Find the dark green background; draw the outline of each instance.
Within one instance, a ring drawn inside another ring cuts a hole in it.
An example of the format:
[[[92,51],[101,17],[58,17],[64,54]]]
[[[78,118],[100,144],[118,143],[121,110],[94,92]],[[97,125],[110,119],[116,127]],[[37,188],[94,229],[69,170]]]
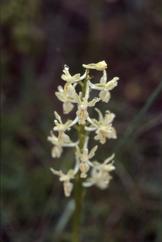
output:
[[[162,96],[159,89],[155,91],[162,78],[162,2],[157,0],[107,0],[103,1],[69,0],[3,0],[1,4],[1,78],[2,82],[1,101],[1,126],[2,130],[1,139],[1,191],[2,195],[1,212],[1,242],[46,242],[69,241],[70,220],[59,238],[55,238],[59,220],[69,200],[64,197],[61,185],[49,170],[50,166],[58,167],[72,159],[72,155],[67,150],[64,157],[59,160],[52,160],[50,156],[51,145],[46,140],[53,123],[53,110],[62,111],[61,105],[54,95],[58,85],[63,83],[60,78],[64,63],[69,65],[73,73],[82,72],[81,64],[100,61],[104,59],[108,64],[108,77],[120,76],[119,86],[112,91],[112,98],[108,108],[116,114],[116,119],[114,124],[117,129],[119,139],[115,141],[110,141],[97,152],[97,156],[101,161],[114,150],[116,151],[116,164],[117,168],[110,188],[104,191],[94,188],[88,189],[84,206],[84,212],[82,224],[82,242],[162,242],[162,234],[162,130],[160,126],[162,122]],[[104,110],[108,105],[104,105],[99,107]]]

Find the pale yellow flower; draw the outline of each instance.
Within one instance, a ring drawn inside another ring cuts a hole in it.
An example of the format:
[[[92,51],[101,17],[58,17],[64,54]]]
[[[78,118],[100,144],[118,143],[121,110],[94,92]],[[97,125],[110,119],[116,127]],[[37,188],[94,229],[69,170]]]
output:
[[[98,147],[97,145],[95,146],[89,151],[88,147],[84,147],[82,151],[80,150],[78,146],[77,147],[77,154],[79,158],[82,162],[89,162],[90,160],[91,159],[92,159],[95,154],[96,151]]]
[[[78,105],[78,109],[76,113],[78,118],[78,123],[84,125],[85,125],[87,118],[88,120],[89,115],[88,111],[88,107],[92,107],[95,106],[96,103],[99,102],[100,99],[98,98],[94,98],[90,101],[88,101],[89,95],[89,88],[87,85],[87,89],[86,94],[82,99],[82,96],[80,95],[78,95],[78,102],[77,100]]]
[[[82,150],[78,147],[80,146],[76,146],[76,158],[78,161],[79,167],[81,172],[81,176],[82,178],[86,178],[87,177],[87,173],[92,165],[91,161],[89,161],[93,158],[98,147],[97,145],[93,147],[89,152],[88,147],[88,141],[89,139],[87,138],[84,144],[84,146]]]
[[[97,63],[85,64],[82,65],[82,66],[87,69],[94,69],[98,71],[102,71],[106,69],[107,67],[107,65],[105,61],[101,61]]]
[[[63,132],[62,132],[56,136],[51,130],[50,136],[48,136],[48,141],[49,141],[54,145],[58,145],[63,146],[67,144],[68,145],[72,143],[70,137],[66,134]]]
[[[55,131],[59,132],[59,134],[61,134],[66,131],[69,131],[73,125],[74,126],[77,122],[78,120],[77,116],[74,120],[68,120],[64,123],[63,123],[60,115],[55,111],[54,113],[56,118],[54,121],[55,125],[53,129]]]
[[[53,148],[52,149],[51,154],[53,158],[59,158],[61,155],[63,150],[62,148],[62,144],[63,144],[62,140],[61,140],[56,136],[55,136],[53,132],[51,132],[47,139],[53,144]]]
[[[91,124],[91,126],[86,128],[87,131],[91,131],[95,130],[96,133],[95,140],[99,140],[100,142],[100,143],[104,144],[106,141],[106,139],[116,139],[117,137],[115,128],[112,125],[113,119],[114,121],[115,116],[114,114],[107,111],[104,117],[101,112],[96,108],[95,110],[98,112],[99,116],[99,120],[94,119],[90,119],[90,117],[88,120]]]
[[[75,87],[73,85],[69,84],[65,84],[64,87],[64,89],[62,86],[58,86],[58,90],[59,91],[55,92],[55,94],[60,101],[63,102],[63,109],[65,114],[67,114],[72,111],[73,107],[74,109],[74,104],[72,103],[76,103],[77,94],[75,90]]]
[[[77,144],[77,142],[72,142],[69,136],[63,132],[59,133],[57,137],[51,130],[50,136],[47,137],[48,141],[50,141],[53,145],[53,147],[51,153],[52,157],[55,158],[57,157],[58,158],[61,156],[63,149],[62,147],[75,147]]]
[[[86,187],[89,187],[95,185],[101,189],[106,189],[108,186],[110,182],[111,178],[110,172],[114,170],[115,168],[113,164],[113,160],[114,156],[113,154],[112,156],[108,158],[102,163],[100,163],[96,161],[93,164],[93,166],[91,172],[91,176],[82,184]],[[111,160],[112,162],[110,163]]]
[[[70,83],[70,84],[78,82],[84,79],[86,75],[86,71],[82,76],[80,74],[76,74],[72,76],[69,71],[69,67],[66,65],[65,64],[63,71],[64,74],[61,75],[61,78],[68,83]]]
[[[105,69],[103,72],[103,76],[101,78],[99,83],[94,84],[90,82],[90,87],[93,89],[98,90],[100,91],[99,96],[100,97],[102,101],[107,103],[110,99],[111,95],[110,96],[110,91],[115,88],[118,84],[119,77],[118,79],[118,77],[114,77],[112,80],[107,82],[107,75]]]
[[[71,182],[72,178],[73,180],[75,176],[75,172],[74,170],[70,170],[66,173],[68,174],[64,174],[61,170],[58,171],[52,168],[50,169],[53,174],[59,176],[59,180],[62,182],[63,182],[64,193],[66,197],[69,197],[70,196],[73,189],[73,183]]]
[[[77,115],[79,124],[85,125],[86,123],[87,118],[88,120],[89,115],[88,111],[88,107],[92,107],[95,106],[96,103],[100,100],[99,98],[95,98],[92,100],[88,102],[88,100],[84,98],[83,99],[80,103],[79,105],[78,103],[78,109],[76,113]]]

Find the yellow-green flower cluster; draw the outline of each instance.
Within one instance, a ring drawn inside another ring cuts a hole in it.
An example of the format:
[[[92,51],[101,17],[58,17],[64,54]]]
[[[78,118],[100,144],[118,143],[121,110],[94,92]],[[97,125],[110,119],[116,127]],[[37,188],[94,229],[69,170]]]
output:
[[[106,143],[107,139],[117,139],[116,131],[112,124],[112,123],[116,115],[107,110],[104,115],[95,105],[99,102],[103,102],[108,103],[111,96],[110,91],[118,85],[119,78],[115,77],[111,80],[107,82],[107,72],[106,74],[107,65],[105,61],[101,61],[101,62],[89,64],[83,64],[84,71],[83,75],[79,74],[74,75],[70,74],[69,67],[65,65],[61,77],[65,82],[64,86],[58,86],[58,90],[55,93],[58,99],[62,102],[64,114],[67,114],[76,109],[74,120],[68,120],[64,123],[60,115],[56,112],[54,112],[55,117],[53,130],[52,130],[48,139],[53,145],[51,154],[53,158],[59,158],[62,154],[64,147],[73,147],[75,150],[75,163],[74,167],[65,173],[61,170],[56,170],[52,167],[51,170],[55,175],[59,176],[59,179],[63,184],[65,196],[70,196],[73,189],[73,181],[78,173],[82,180],[82,184],[85,188],[94,185],[102,189],[107,188],[111,179],[110,172],[115,169],[114,164],[114,155],[107,158],[102,163],[94,160],[95,155],[98,145],[95,146],[89,150],[89,141],[90,131],[93,135],[94,140],[102,144]],[[70,139],[70,130],[76,126],[81,126],[85,133],[84,144],[80,148],[79,139],[74,141]],[[98,83],[94,83],[90,74],[92,69],[102,73],[101,77]],[[98,120],[90,116],[90,108],[95,108],[95,110],[98,114]],[[90,95],[93,90],[98,90],[98,96],[91,98],[92,95]]]

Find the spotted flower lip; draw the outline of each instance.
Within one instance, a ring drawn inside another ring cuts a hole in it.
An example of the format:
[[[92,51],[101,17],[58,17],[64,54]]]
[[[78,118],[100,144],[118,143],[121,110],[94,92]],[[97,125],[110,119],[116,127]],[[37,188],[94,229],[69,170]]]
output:
[[[60,158],[63,152],[65,147],[72,148],[74,151],[75,158],[73,166],[75,168],[70,169],[65,172],[61,170],[50,169],[53,174],[59,177],[60,182],[62,182],[65,196],[69,197],[73,190],[74,185],[73,184],[76,178],[81,180],[82,186],[87,187],[96,186],[101,189],[106,189],[109,185],[111,178],[111,172],[115,169],[114,164],[114,154],[101,162],[96,161],[95,157],[97,154],[98,145],[93,144],[91,149],[90,139],[101,144],[105,144],[107,140],[116,139],[117,137],[116,131],[113,125],[115,114],[107,110],[104,114],[96,107],[97,103],[102,102],[108,103],[111,97],[111,92],[118,84],[119,77],[115,77],[111,80],[107,82],[107,71],[106,73],[107,65],[104,60],[97,63],[85,64],[81,65],[85,68],[83,76],[79,73],[72,75],[69,70],[69,67],[65,64],[61,78],[64,82],[63,86],[59,85],[57,90],[55,93],[56,97],[62,102],[63,112],[66,115],[70,113],[73,118],[64,120],[60,114],[60,112],[54,112],[54,126],[47,139],[52,144],[51,155],[54,158]],[[91,70],[96,70],[101,73],[101,77],[97,83],[94,83],[91,74]],[[98,113],[97,119],[93,117],[92,108]],[[91,95],[93,90],[97,90],[97,96]],[[77,132],[77,136],[75,135],[73,131]],[[94,135],[91,134],[92,131]]]
[[[105,61],[101,61],[97,63],[85,64],[82,65],[82,66],[87,69],[94,69],[98,71],[102,71],[106,69],[107,67],[107,63]]]

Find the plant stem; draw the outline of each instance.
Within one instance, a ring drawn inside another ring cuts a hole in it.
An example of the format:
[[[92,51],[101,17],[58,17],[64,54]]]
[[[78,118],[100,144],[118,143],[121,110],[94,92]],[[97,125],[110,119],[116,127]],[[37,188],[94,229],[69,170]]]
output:
[[[75,210],[73,216],[72,238],[72,242],[79,242],[80,240],[80,229],[81,213],[82,209],[83,195],[83,188],[81,183],[81,179],[79,176],[76,178],[74,195],[75,203]]]
[[[80,225],[81,217],[82,205],[84,196],[81,178],[79,173],[77,177],[76,177],[74,189],[74,194],[75,206],[75,210],[73,216],[72,233],[72,242],[79,242],[80,240]],[[78,132],[79,136],[79,146],[82,151],[83,148],[86,135],[86,133],[83,125],[80,125],[79,128]]]
[[[80,177],[80,172],[79,172],[76,178],[74,186],[74,192],[75,210],[73,215],[72,232],[72,241],[70,242],[80,242],[80,230],[81,214],[83,202],[84,194],[84,190],[82,186],[82,181]],[[80,125],[78,126],[78,130],[79,146],[80,150],[83,150],[85,140],[86,136],[86,133],[84,125]],[[82,97],[84,97],[86,92],[87,85],[87,81],[89,77],[89,73],[87,71],[87,75],[83,83],[82,84]]]

